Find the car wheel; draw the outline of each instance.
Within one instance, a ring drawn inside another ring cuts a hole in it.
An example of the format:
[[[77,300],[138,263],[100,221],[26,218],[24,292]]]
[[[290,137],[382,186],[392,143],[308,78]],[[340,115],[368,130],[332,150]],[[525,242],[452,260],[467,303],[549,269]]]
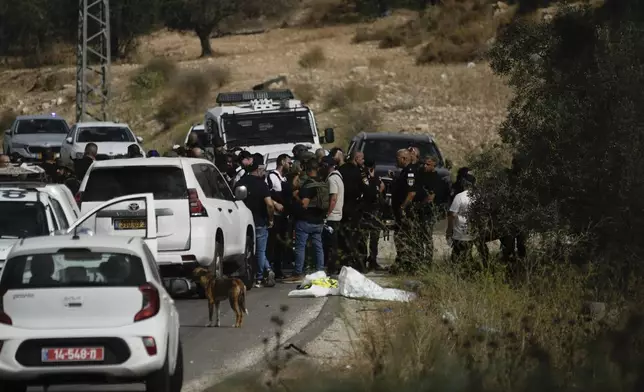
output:
[[[209,267],[210,272],[217,278],[221,278],[223,275],[223,249],[224,249],[222,241],[217,240],[215,243],[215,251],[213,263]]]
[[[162,368],[150,374],[145,380],[146,392],[173,392],[171,389],[171,377],[169,373],[169,369],[168,354],[169,350],[166,350],[166,357]]]
[[[182,345],[180,341],[179,343],[174,374],[171,376],[170,383],[170,392],[180,392],[182,388],[183,384],[183,375],[184,377],[183,370],[184,372],[183,365],[183,360]]]
[[[246,240],[244,259],[244,270],[242,278],[246,286],[247,290],[251,290],[253,286],[255,269],[254,267],[256,263],[255,259],[254,250],[254,237],[251,235],[247,235]]]
[[[26,392],[27,390],[27,385],[23,383],[12,381],[0,381],[0,391],[7,392]]]

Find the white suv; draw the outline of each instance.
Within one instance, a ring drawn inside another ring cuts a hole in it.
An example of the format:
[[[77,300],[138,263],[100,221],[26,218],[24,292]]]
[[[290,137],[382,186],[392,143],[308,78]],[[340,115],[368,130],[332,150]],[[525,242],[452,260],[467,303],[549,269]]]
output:
[[[7,254],[13,245],[21,238],[48,235],[53,235],[56,231],[66,229],[74,223],[79,217],[79,210],[67,186],[56,184],[24,183],[6,183],[0,182],[0,269],[2,268]]]
[[[73,125],[70,130],[61,147],[60,154],[60,158],[66,166],[72,167],[75,160],[83,158],[86,145],[91,142],[97,144],[98,148],[97,160],[120,158],[127,156],[128,147],[133,144],[137,144],[143,152],[142,144],[144,139],[136,136],[127,124],[110,122],[82,122]]]
[[[164,277],[190,277],[193,269],[198,265],[209,268],[219,276],[223,274],[241,277],[250,288],[253,281],[255,242],[254,224],[251,212],[241,200],[245,197],[243,190],[234,196],[225,179],[212,162],[198,158],[139,158],[97,161],[92,164],[82,182],[77,196],[83,213],[94,208],[103,202],[120,196],[152,192],[156,208],[155,214],[158,225],[158,254],[156,258]],[[98,213],[94,219],[102,222],[91,222],[103,234],[133,236],[142,235],[146,227],[142,217],[144,213],[136,203],[122,202]],[[194,284],[191,289],[198,289]]]
[[[180,325],[178,312],[173,301],[165,289],[151,250],[141,238],[117,236],[63,235],[23,239],[12,248],[0,278],[0,392],[25,392],[28,385],[54,385],[60,383],[144,382],[148,392],[180,392],[183,381],[183,362],[179,331]]]

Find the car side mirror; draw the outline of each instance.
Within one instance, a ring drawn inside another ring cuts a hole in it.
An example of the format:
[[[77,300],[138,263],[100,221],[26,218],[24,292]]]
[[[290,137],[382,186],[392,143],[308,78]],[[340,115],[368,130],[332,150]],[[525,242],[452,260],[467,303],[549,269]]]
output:
[[[137,136],[136,139],[138,142],[139,143],[143,143],[144,139],[141,137]]]
[[[5,131],[5,134],[9,136],[13,135],[12,134],[12,130],[9,129]]]
[[[325,143],[333,143],[335,140],[334,133],[334,129],[332,128],[326,128],[324,132],[324,137]]]
[[[67,137],[65,140],[66,143],[68,144],[72,144],[72,139],[71,137]]]
[[[234,192],[236,200],[242,200],[242,201],[246,199],[248,195],[248,191],[246,187],[242,185],[235,188],[235,192]]]
[[[451,160],[449,159],[445,159],[445,168],[449,170],[451,170],[453,168],[453,164]]]

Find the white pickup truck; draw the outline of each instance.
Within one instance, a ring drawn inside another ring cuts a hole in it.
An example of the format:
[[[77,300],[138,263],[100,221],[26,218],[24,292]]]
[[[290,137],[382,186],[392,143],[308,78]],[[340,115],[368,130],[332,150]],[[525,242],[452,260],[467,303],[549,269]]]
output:
[[[224,141],[226,149],[239,148],[264,155],[268,170],[274,169],[277,155],[285,153],[291,155],[293,147],[297,144],[302,144],[308,147],[312,151],[322,147],[321,143],[334,143],[334,132],[332,128],[325,129],[323,136],[319,135],[315,118],[313,112],[299,100],[296,99],[290,90],[257,90],[242,92],[231,92],[218,94],[216,101],[219,106],[208,109],[205,114],[204,125],[206,132],[220,137]]]

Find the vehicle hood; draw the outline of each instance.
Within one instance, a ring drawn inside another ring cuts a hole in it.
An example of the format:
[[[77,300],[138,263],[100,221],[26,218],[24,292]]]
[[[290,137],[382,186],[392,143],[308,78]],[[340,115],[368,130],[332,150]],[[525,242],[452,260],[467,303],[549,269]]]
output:
[[[11,137],[11,142],[17,144],[22,144],[32,146],[57,147],[60,147],[66,138],[66,134],[53,134],[42,133],[38,134],[18,134]]]
[[[139,144],[136,142],[101,142],[97,143],[98,148],[98,154],[101,155],[103,154],[108,155],[120,155],[127,154],[128,146],[135,144]],[[74,152],[84,152],[85,146],[89,143],[76,143],[74,146]],[[139,145],[139,146],[143,152],[143,147]]]
[[[0,239],[0,267],[1,269],[4,264],[4,260],[5,261],[12,247],[18,240],[16,239]]]

